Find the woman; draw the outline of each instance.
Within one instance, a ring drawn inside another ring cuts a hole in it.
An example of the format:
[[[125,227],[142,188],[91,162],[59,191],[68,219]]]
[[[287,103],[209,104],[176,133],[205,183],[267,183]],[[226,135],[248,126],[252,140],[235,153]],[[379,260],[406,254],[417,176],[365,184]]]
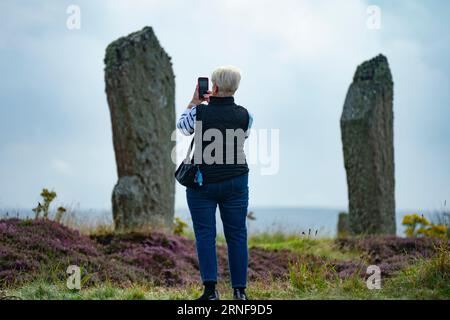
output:
[[[219,67],[213,73],[211,79],[213,85],[212,90],[199,99],[198,85],[194,93],[193,98],[177,123],[177,128],[181,130],[183,134],[188,135],[195,133],[195,149],[193,162],[198,164],[202,180],[198,187],[186,189],[187,200],[193,223],[201,276],[204,287],[204,292],[198,300],[219,300],[219,294],[215,287],[217,282],[216,231],[215,213],[218,205],[228,249],[228,259],[234,299],[247,300],[246,292],[248,256],[246,218],[248,207],[248,169],[243,148],[252,122],[252,117],[244,107],[234,104],[234,94],[238,88],[241,77],[239,70],[234,67]]]

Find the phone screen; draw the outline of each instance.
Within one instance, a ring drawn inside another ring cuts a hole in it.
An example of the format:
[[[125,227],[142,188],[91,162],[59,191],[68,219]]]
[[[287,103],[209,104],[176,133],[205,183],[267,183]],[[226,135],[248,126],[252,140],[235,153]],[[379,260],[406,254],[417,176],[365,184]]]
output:
[[[207,93],[209,88],[208,89],[209,83],[209,82],[208,78],[204,77],[199,77],[198,80],[199,94],[199,98],[202,99],[203,99],[203,95]]]

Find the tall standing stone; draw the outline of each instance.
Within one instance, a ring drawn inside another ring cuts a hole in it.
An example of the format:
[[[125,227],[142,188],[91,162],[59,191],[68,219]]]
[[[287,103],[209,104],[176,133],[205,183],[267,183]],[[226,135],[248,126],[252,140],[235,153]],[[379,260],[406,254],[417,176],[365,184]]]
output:
[[[395,193],[393,132],[393,82],[387,59],[382,54],[370,60],[363,63],[357,69],[347,94],[341,119],[341,129],[345,167],[346,168],[349,200],[349,221],[350,231],[354,234],[395,234],[396,230],[395,213]]]
[[[349,232],[350,232],[349,228],[348,213],[344,212],[340,212],[338,216],[337,232],[337,236],[339,237],[343,237],[348,236]]]
[[[171,135],[175,127],[175,116],[174,97],[175,85],[171,59],[161,46],[151,27],[146,28],[115,41],[106,48],[105,65],[105,77],[107,98],[111,115],[114,146],[119,180],[115,186],[112,195],[112,207],[116,230],[135,230],[149,227],[170,228],[173,222],[175,181],[173,175],[175,167],[171,159],[171,153],[175,142],[171,141]]]

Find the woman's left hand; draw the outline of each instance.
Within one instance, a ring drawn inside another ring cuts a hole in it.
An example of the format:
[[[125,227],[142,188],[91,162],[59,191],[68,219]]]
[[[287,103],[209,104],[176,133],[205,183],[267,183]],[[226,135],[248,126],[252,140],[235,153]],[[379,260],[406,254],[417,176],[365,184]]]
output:
[[[199,97],[199,89],[198,84],[196,87],[191,101],[190,104],[197,105],[201,103],[202,101]]]

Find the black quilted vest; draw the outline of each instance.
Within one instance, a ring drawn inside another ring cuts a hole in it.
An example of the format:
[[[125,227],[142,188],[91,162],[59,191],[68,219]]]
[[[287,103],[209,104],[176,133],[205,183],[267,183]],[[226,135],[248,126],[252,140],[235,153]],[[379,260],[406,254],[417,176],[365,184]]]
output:
[[[195,143],[193,163],[199,164],[200,170],[202,173],[204,183],[213,183],[223,181],[247,173],[249,170],[245,157],[244,151],[245,133],[248,129],[249,123],[249,113],[244,107],[234,104],[234,97],[216,97],[212,96],[208,105],[198,105],[196,114]]]

